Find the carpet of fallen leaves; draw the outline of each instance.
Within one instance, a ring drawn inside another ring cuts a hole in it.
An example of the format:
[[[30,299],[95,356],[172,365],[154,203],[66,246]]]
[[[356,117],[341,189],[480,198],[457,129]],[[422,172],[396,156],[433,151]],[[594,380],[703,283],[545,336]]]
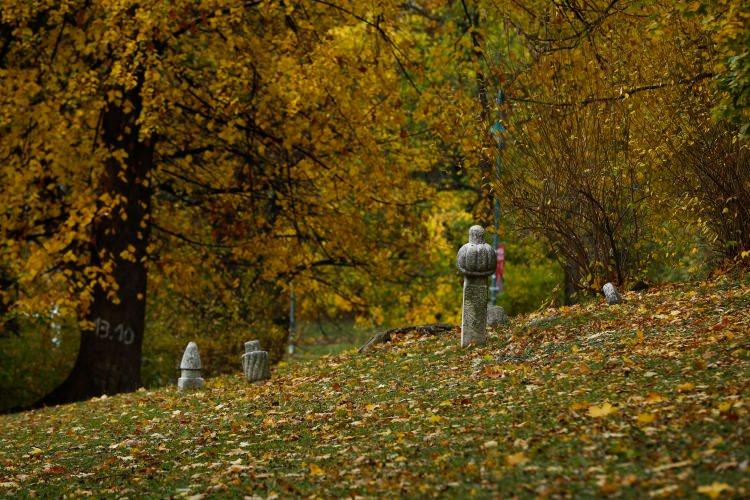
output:
[[[626,304],[609,307],[602,302],[543,312],[545,320],[528,327],[529,317],[515,318],[510,328],[494,332],[487,347],[460,349],[457,334],[427,337],[407,334],[362,356],[351,351],[310,361],[281,364],[268,382],[249,386],[238,375],[208,380],[205,391],[180,395],[173,387],[91,400],[83,403],[0,417],[0,495],[135,497],[290,496],[501,496],[750,497],[749,458],[750,286],[726,278],[706,283],[662,287],[626,295]]]

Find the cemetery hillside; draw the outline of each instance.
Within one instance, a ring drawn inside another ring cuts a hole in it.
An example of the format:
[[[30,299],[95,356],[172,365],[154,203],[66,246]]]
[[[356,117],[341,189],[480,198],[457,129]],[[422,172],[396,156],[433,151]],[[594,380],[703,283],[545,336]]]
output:
[[[360,354],[354,347],[336,355],[278,365],[267,382],[249,386],[240,373],[209,379],[203,392],[183,394],[171,387],[93,399],[85,402],[2,417],[0,432],[0,495],[78,496],[229,497],[255,496],[265,498],[315,495],[324,490],[329,497],[378,496],[523,496],[746,497],[750,494],[749,458],[750,282],[723,279],[625,294],[623,304],[608,307],[603,298],[585,305],[557,308],[514,318],[508,329],[492,329],[486,346],[461,349],[454,330],[429,336],[407,331]]]
[[[0,498],[397,498],[750,497],[750,2],[746,0],[154,0],[1,0],[0,5]]]

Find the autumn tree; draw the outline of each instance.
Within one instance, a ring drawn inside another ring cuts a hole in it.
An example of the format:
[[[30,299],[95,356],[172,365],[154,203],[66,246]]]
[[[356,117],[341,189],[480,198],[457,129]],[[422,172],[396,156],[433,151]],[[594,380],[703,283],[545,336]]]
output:
[[[360,12],[325,2],[282,5],[271,2],[159,2],[146,6],[137,2],[36,4],[19,1],[3,3],[0,60],[2,71],[2,155],[3,259],[9,266],[3,299],[16,314],[44,313],[54,306],[79,319],[82,333],[79,357],[68,379],[43,402],[56,403],[139,388],[147,296],[174,293],[177,311],[199,306],[203,320],[220,313],[236,320],[270,326],[285,312],[278,305],[292,277],[314,284],[314,288],[356,303],[361,280],[341,279],[343,269],[361,268],[373,275],[410,273],[419,264],[420,216],[427,191],[413,173],[425,169],[430,160],[404,132],[405,118],[401,110],[411,91],[401,86],[406,69],[387,19],[397,19],[386,10]]]
[[[507,18],[529,51],[518,65],[508,93],[509,136],[513,136],[511,170],[504,183],[498,185],[519,217],[520,226],[545,237],[553,245],[575,287],[596,289],[605,280],[633,283],[648,270],[648,263],[663,256],[662,248],[677,239],[669,232],[685,230],[664,216],[677,211],[688,192],[716,193],[703,167],[687,160],[691,154],[673,154],[665,164],[665,151],[687,151],[699,140],[696,123],[687,124],[690,114],[699,113],[705,125],[706,112],[719,103],[721,95],[716,83],[724,78],[720,46],[694,11],[700,2],[654,2],[649,4],[616,1],[551,3],[532,2],[509,9]],[[730,178],[733,162],[717,165],[723,177]],[[731,182],[724,186],[725,198],[740,195]],[[705,218],[699,213],[688,226],[695,230]],[[714,218],[713,226],[720,234],[723,223]],[[737,8],[731,7],[732,19],[738,19]],[[737,28],[733,20],[727,31]],[[671,127],[669,121],[683,123]],[[663,175],[667,171],[681,175]]]

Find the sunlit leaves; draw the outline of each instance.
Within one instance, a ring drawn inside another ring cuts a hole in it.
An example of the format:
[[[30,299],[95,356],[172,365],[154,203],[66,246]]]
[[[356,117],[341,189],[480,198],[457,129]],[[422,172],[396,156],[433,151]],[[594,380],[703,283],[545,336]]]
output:
[[[594,418],[601,418],[606,417],[616,412],[617,408],[612,405],[608,402],[606,402],[601,405],[593,405],[588,408],[588,415]]]
[[[697,488],[697,492],[705,495],[712,499],[718,498],[725,492],[730,492],[732,489],[728,484],[724,483],[715,482],[708,485],[704,485]]]
[[[384,313],[368,307],[396,294],[369,286],[377,275],[396,281],[417,275],[433,256],[425,243],[424,217],[432,191],[420,176],[439,160],[428,131],[430,123],[409,124],[411,112],[425,118],[438,111],[431,101],[421,102],[415,89],[406,85],[397,60],[413,57],[410,31],[402,28],[397,3],[382,6],[382,21],[376,29],[368,9],[347,12],[323,3],[304,7],[261,2],[226,5],[222,2],[156,2],[146,6],[127,1],[104,4],[36,4],[3,2],[3,19],[10,29],[3,41],[0,113],[4,133],[0,142],[2,196],[3,272],[14,286],[0,292],[16,312],[47,315],[53,307],[67,317],[81,316],[91,299],[94,284],[104,285],[113,298],[118,285],[109,277],[113,260],[135,262],[134,245],[90,251],[92,227],[111,214],[127,221],[126,192],[118,196],[102,186],[102,169],[108,160],[124,165],[135,155],[133,142],[108,149],[102,139],[102,108],[109,105],[132,117],[138,141],[155,146],[155,164],[141,184],[152,188],[148,214],[134,239],[151,238],[148,248],[150,320],[173,330],[215,332],[252,328],[269,333],[266,342],[280,345],[284,334],[278,327],[292,278],[306,285],[298,305],[303,315],[350,313],[369,321],[384,322]],[[279,311],[267,315],[270,303]]]

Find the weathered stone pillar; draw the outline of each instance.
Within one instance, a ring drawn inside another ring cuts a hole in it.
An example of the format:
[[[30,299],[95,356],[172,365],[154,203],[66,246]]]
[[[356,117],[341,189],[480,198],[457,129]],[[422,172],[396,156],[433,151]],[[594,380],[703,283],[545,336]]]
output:
[[[268,352],[260,350],[260,341],[249,341],[245,343],[245,352],[242,356],[243,371],[246,378],[249,382],[253,382],[263,380],[269,378],[269,363]]]
[[[199,353],[198,348],[195,342],[189,342],[182,358],[180,366],[181,372],[181,376],[178,380],[178,390],[195,389],[203,388],[205,382],[201,375],[202,366]]]
[[[484,239],[484,229],[477,225],[470,227],[469,242],[461,247],[457,256],[457,266],[459,271],[464,277],[461,335],[461,342],[462,348],[472,344],[482,345],[486,343],[486,331],[488,296],[488,287],[487,278],[495,272],[496,262],[496,252]]]

